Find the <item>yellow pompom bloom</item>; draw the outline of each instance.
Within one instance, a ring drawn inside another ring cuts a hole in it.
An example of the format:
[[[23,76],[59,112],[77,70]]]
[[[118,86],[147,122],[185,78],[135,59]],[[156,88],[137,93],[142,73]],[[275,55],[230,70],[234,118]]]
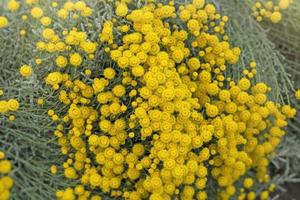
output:
[[[74,8],[79,11],[82,11],[87,7],[85,2],[83,1],[78,1],[74,4]]]
[[[0,152],[0,160],[3,159],[4,159],[5,155],[5,153],[1,151]]]
[[[115,77],[116,73],[114,69],[112,68],[105,68],[104,71],[104,77],[108,79],[113,79]]]
[[[288,0],[280,0],[278,5],[280,9],[284,10],[288,8],[290,3],[290,1]]]
[[[212,79],[211,73],[205,70],[203,70],[199,75],[199,80],[204,83],[210,83],[211,81],[211,77]]]
[[[208,105],[210,104],[206,105],[206,113],[209,117],[213,117],[217,116],[219,111],[217,106],[213,105]]]
[[[15,99],[10,99],[8,102],[8,104],[9,110],[14,111],[18,110],[20,105],[19,106],[19,102]]]
[[[113,92],[116,96],[120,97],[124,95],[126,91],[124,86],[120,85],[118,85],[113,88]]]
[[[13,11],[17,11],[20,7],[20,3],[18,1],[14,0],[9,0],[8,4],[7,5],[8,10]]]
[[[21,66],[20,70],[20,74],[25,77],[27,77],[31,75],[32,74],[32,70],[31,66],[27,65],[22,65],[24,66]]]
[[[41,18],[43,15],[43,10],[39,7],[35,7],[31,9],[31,15],[35,18]]]
[[[144,153],[144,146],[141,144],[138,143],[134,145],[132,149],[132,151],[135,155],[140,156],[142,156]]]
[[[7,27],[8,23],[8,21],[6,17],[2,16],[0,16],[0,28],[2,28]]]
[[[199,9],[204,7],[205,3],[205,0],[193,0],[192,2],[195,7],[195,8]]]
[[[137,169],[133,168],[129,168],[127,172],[127,174],[128,178],[132,180],[136,180],[140,175],[140,173]]]
[[[65,169],[64,174],[66,178],[71,179],[75,179],[77,176],[76,170],[72,167],[69,167]]]
[[[57,66],[62,68],[66,67],[67,63],[68,65],[68,60],[63,56],[58,56],[55,61]]]
[[[270,17],[270,18],[273,23],[277,23],[281,21],[282,16],[280,12],[278,11],[276,11],[272,13]]]
[[[248,189],[252,187],[253,185],[253,179],[251,178],[246,178],[243,183],[244,187]]]
[[[80,54],[78,53],[73,53],[75,54],[71,54],[70,59],[71,66],[72,65],[76,67],[80,66],[82,63],[82,58]]]
[[[300,100],[300,89],[295,92],[295,96],[297,100]]]
[[[266,200],[269,199],[269,191],[262,191],[260,195],[260,199],[262,200]]]
[[[91,185],[92,186],[97,187],[95,186],[100,186],[101,184],[101,176],[99,174],[95,173],[96,174],[92,174],[89,179],[89,181]]]
[[[10,172],[12,167],[10,161],[6,160],[2,160],[1,162],[0,160],[0,173],[5,174],[9,173]]]
[[[57,172],[57,166],[56,165],[52,165],[50,168],[50,172],[53,174],[56,174]]]
[[[68,11],[64,9],[60,9],[57,13],[58,17],[64,19],[66,19],[68,16]]]
[[[132,68],[132,74],[136,77],[140,77],[144,75],[144,68],[141,66],[139,65]]]
[[[102,200],[102,197],[98,195],[95,195],[91,197],[91,200]]]
[[[43,26],[47,26],[51,25],[52,21],[53,20],[49,17],[42,17],[40,21],[41,22]]]
[[[0,113],[5,113],[9,111],[8,104],[8,102],[6,101],[2,101],[4,100],[0,101]]]
[[[246,78],[242,78],[238,83],[239,88],[244,91],[248,90],[250,87],[251,85],[251,81],[250,83],[249,79]]]
[[[63,78],[62,74],[59,72],[51,72],[53,73],[49,73],[46,79],[46,83],[48,84],[55,85],[53,84],[58,84],[62,82]]]
[[[124,3],[120,3],[116,8],[116,15],[119,16],[123,17],[127,15],[128,11],[127,5]]]
[[[181,20],[186,22],[187,21],[190,19],[191,15],[190,11],[186,9],[185,9],[181,11],[179,15],[179,16]]]
[[[100,136],[98,140],[98,143],[101,148],[105,148],[108,147],[110,142],[109,143],[109,138],[106,136]]]

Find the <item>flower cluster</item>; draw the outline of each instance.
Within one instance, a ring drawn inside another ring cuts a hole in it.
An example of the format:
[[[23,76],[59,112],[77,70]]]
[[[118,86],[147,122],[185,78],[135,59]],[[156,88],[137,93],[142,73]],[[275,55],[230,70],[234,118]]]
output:
[[[264,3],[260,1],[257,1],[255,5],[252,9],[253,10],[253,14],[257,21],[262,21],[263,19],[267,19],[271,21],[273,23],[278,23],[280,22],[282,18],[282,13],[280,12],[289,8],[289,7],[293,2],[293,0],[279,0],[278,4],[277,4],[272,1],[268,1]]]
[[[58,125],[55,134],[61,147],[61,152],[69,157],[63,165],[65,177],[69,179],[80,179],[81,183],[74,188],[57,191],[57,198],[62,199],[90,198],[101,199],[92,191],[99,190],[114,197],[122,197],[128,199],[170,199],[174,196],[178,196],[182,199],[208,199],[206,185],[211,176],[219,185],[219,197],[226,200],[237,194],[241,198],[255,199],[257,194],[251,189],[256,182],[269,182],[268,169],[269,160],[284,133],[282,128],[287,125],[286,119],[294,117],[296,110],[288,106],[281,106],[269,100],[267,93],[272,89],[262,82],[255,83],[251,80],[256,74],[256,63],[252,62],[249,70],[244,71],[245,77],[236,82],[224,74],[228,67],[238,62],[241,50],[230,46],[225,30],[228,17],[218,14],[214,5],[201,0],[195,0],[190,4],[179,7],[172,2],[166,5],[154,3],[129,11],[127,2],[117,2],[115,11],[117,18],[126,20],[114,20],[105,22],[99,35],[100,42],[108,44],[106,51],[118,67],[104,67],[102,76],[93,76],[92,70],[86,70],[85,74],[92,80],[88,82],[57,70],[48,74],[45,79],[46,83],[59,91],[59,101],[69,107],[64,115],[49,109],[48,114]],[[37,42],[37,47],[41,52],[59,54],[54,60],[60,70],[68,66],[79,67],[84,65],[84,60],[93,58],[97,47],[97,43],[89,41],[87,33],[74,28],[70,31],[63,31],[63,39],[52,28],[45,28],[41,34],[44,41]],[[245,189],[239,191],[234,184],[241,180]],[[249,170],[256,170],[256,178],[246,177]],[[269,191],[265,191],[261,193],[261,199],[266,199]],[[117,31],[121,37],[114,36]],[[178,21],[184,25],[179,27]],[[58,171],[52,167],[50,171]],[[122,80],[116,81],[117,76]]]
[[[218,13],[215,5],[202,0],[194,0],[181,6],[171,0],[167,4],[150,2],[137,8],[135,1],[125,0],[112,3],[114,8],[113,19],[105,21],[95,38],[93,24],[77,23],[77,20],[87,22],[94,11],[83,1],[67,1],[60,4],[54,0],[51,5],[56,16],[52,18],[40,4],[38,0],[26,0],[32,18],[41,24],[35,46],[39,56],[32,65],[21,65],[20,76],[29,77],[40,69],[34,65],[45,65],[46,73],[43,78],[46,85],[51,87],[57,95],[56,107],[48,110],[48,115],[57,125],[54,135],[66,160],[58,167],[54,164],[49,168],[52,174],[59,173],[61,168],[66,179],[77,181],[77,186],[62,188],[55,193],[59,200],[87,199],[100,200],[105,196],[135,200],[143,199],[158,200],[170,200],[175,198],[185,200],[197,199],[201,200],[210,199],[208,183],[215,182],[218,198],[226,200],[234,197],[252,200],[258,198],[266,200],[275,187],[270,181],[268,170],[270,160],[275,154],[276,148],[285,134],[284,128],[287,124],[289,119],[295,116],[296,110],[289,105],[281,105],[268,98],[272,88],[263,82],[257,82],[255,78],[257,65],[255,61],[251,62],[242,73],[239,80],[233,80],[228,70],[236,70],[235,65],[239,60],[241,49],[231,45],[225,28],[229,18]],[[280,10],[286,9],[291,2],[287,0],[281,0],[277,7],[269,2],[265,5],[257,2],[254,14],[259,22],[262,17],[268,17],[275,23],[281,19]],[[0,113],[17,110],[19,106],[18,101],[12,99],[8,101],[0,101]],[[7,7],[12,11],[19,9],[20,5],[16,0],[10,0]],[[56,20],[65,21],[70,18],[75,22],[65,27],[56,26]],[[265,183],[270,187],[258,193],[254,186]],[[99,50],[109,58],[108,62],[97,58]],[[0,16],[0,26],[5,27],[8,22]],[[40,97],[36,103],[41,106],[46,102]],[[297,91],[296,98],[300,97]]]
[[[12,168],[11,163],[10,161],[5,159],[5,153],[1,151],[0,152],[0,199],[2,200],[6,200],[10,199],[11,192],[10,191],[14,183],[13,179],[9,176],[7,175],[11,172]]]
[[[18,100],[14,99],[10,99],[8,100],[0,100],[0,113],[4,113],[3,114],[11,111],[15,111],[19,109],[20,105]]]

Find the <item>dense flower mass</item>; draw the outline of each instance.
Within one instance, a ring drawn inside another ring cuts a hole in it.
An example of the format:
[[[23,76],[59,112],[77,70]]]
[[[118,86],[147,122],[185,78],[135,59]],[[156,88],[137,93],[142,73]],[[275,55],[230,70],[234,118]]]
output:
[[[14,183],[13,179],[9,176],[10,171],[11,173],[12,168],[11,163],[10,161],[5,159],[5,153],[1,151],[0,152],[0,199],[2,200],[6,200],[10,199],[11,193],[10,191]]]
[[[296,115],[296,110],[289,105],[280,105],[269,97],[273,89],[264,82],[256,80],[257,68],[262,67],[254,61],[249,62],[240,76],[239,80],[234,80],[229,71],[236,70],[235,66],[240,59],[241,49],[232,45],[226,31],[226,25],[229,18],[220,14],[215,5],[204,0],[194,0],[189,3],[181,4],[171,1],[167,3],[158,3],[151,1],[137,6],[136,1],[126,0],[109,2],[114,7],[110,19],[104,20],[100,30],[95,30],[96,24],[84,21],[93,18],[93,8],[83,1],[53,1],[51,5],[55,16],[51,16],[38,0],[26,0],[26,5],[30,8],[27,15],[21,17],[25,22],[29,16],[41,27],[37,33],[35,45],[38,57],[33,61],[20,66],[19,72],[24,80],[35,79],[41,69],[46,87],[50,87],[57,95],[57,103],[54,108],[49,108],[47,114],[57,126],[54,133],[65,161],[59,166],[49,166],[51,174],[63,173],[65,178],[77,183],[74,187],[60,188],[56,193],[57,199],[64,200],[86,199],[99,200],[105,197],[134,200],[144,199],[157,200],[169,200],[174,199],[191,200],[196,199],[203,200],[213,198],[208,184],[213,182],[218,198],[226,200],[232,198],[253,200],[258,198],[266,200],[275,188],[269,177],[269,162],[276,153],[276,148],[285,134],[284,127],[288,125],[288,120]],[[257,3],[254,9],[254,15],[259,22],[265,16],[275,23],[281,20],[281,10],[285,9],[293,2],[289,0],[280,0],[278,7],[269,2],[265,4]],[[16,99],[0,100],[0,114],[18,110],[20,105]],[[8,199],[13,182],[9,177],[0,179],[0,199]],[[11,169],[10,162],[4,159],[0,151],[0,173],[7,174]],[[9,0],[7,6],[10,11],[17,11],[21,4],[15,0]],[[69,18],[74,22],[65,27],[56,26],[57,20],[65,23]],[[8,20],[0,15],[0,28],[8,27]],[[269,187],[262,191],[254,189],[257,184],[265,184]],[[39,96],[35,103],[44,107],[45,100]],[[108,61],[99,59],[99,52],[103,53],[102,58],[107,57]],[[296,91],[295,96],[300,100],[300,92]],[[26,36],[25,29],[20,35]]]
[[[121,196],[127,199],[171,199],[174,195],[184,199],[209,199],[206,189],[207,180],[212,177],[219,185],[219,197],[225,200],[236,194],[242,199],[245,195],[249,199],[256,199],[256,194],[251,190],[255,182],[268,182],[268,161],[284,134],[283,127],[287,125],[286,119],[294,117],[296,110],[288,106],[279,106],[268,99],[267,93],[272,89],[262,82],[255,83],[251,80],[256,73],[256,63],[252,62],[249,67],[250,72],[236,83],[223,73],[238,61],[241,50],[237,47],[231,47],[224,28],[229,17],[218,14],[214,5],[200,0],[194,0],[190,5],[178,6],[171,2],[167,4],[151,4],[128,11],[128,2],[120,2],[116,4],[116,16],[127,20],[118,20],[106,21],[99,36],[100,42],[108,45],[106,50],[119,68],[104,67],[103,76],[94,76],[90,70],[87,74],[92,77],[93,83],[87,83],[79,79],[72,79],[69,74],[58,71],[49,73],[45,81],[59,92],[59,100],[70,107],[66,113],[60,117],[54,110],[49,110],[48,114],[55,122],[60,122],[55,133],[61,146],[61,151],[69,157],[63,165],[65,177],[69,179],[80,179],[82,183],[74,188],[58,191],[56,196],[60,199],[91,198],[97,199],[101,197],[91,195],[98,189],[112,196]],[[42,34],[44,40],[37,43],[37,49],[50,53],[81,49],[81,52],[60,55],[55,58],[56,65],[61,69],[67,66],[82,67],[86,56],[92,60],[97,47],[97,43],[89,41],[87,33],[74,29],[63,32],[64,38],[60,38],[53,29],[45,28]],[[244,189],[241,193],[234,184],[244,178]],[[256,178],[244,176],[251,170],[256,171]],[[72,4],[68,1],[63,8],[71,11]],[[269,191],[264,191],[261,198],[266,199]],[[115,81],[115,77],[121,75],[120,83]],[[122,35],[118,38],[114,35],[117,30]],[[179,21],[185,25],[179,27]],[[51,171],[57,171],[52,166]]]
[[[289,7],[293,2],[293,0],[279,0],[278,3],[274,3],[273,1],[267,1],[265,2],[259,1],[258,0],[253,8],[253,14],[257,21],[261,21],[265,19],[267,19],[273,23],[278,23],[281,21],[282,17],[282,11],[288,9]]]

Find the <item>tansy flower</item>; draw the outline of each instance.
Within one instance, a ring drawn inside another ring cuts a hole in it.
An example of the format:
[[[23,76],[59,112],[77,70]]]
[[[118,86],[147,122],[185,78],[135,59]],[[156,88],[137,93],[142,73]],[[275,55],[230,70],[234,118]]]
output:
[[[116,73],[114,69],[112,68],[105,68],[104,70],[104,74],[105,78],[109,79],[113,79],[115,77]]]
[[[280,12],[278,11],[276,11],[272,13],[270,17],[270,18],[273,23],[277,23],[281,21],[282,16]]]
[[[20,74],[25,77],[27,77],[31,75],[32,74],[32,70],[31,66],[27,65],[22,65],[24,66],[21,66],[20,70]]]
[[[82,63],[82,58],[80,54],[78,53],[73,53],[75,54],[71,54],[70,57],[70,64],[74,66],[75,67],[77,67],[81,65]]]
[[[52,22],[52,19],[49,17],[43,17],[40,19],[40,23],[41,22],[43,26],[50,26]]]
[[[62,56],[58,56],[55,61],[56,65],[59,67],[63,68],[67,66],[68,62],[68,60],[64,57]]]
[[[300,90],[298,90],[295,92],[295,96],[297,100],[300,100]]]
[[[243,183],[244,187],[248,189],[252,187],[253,185],[253,179],[251,178],[246,178]]]
[[[2,174],[6,174],[10,172],[12,167],[10,161],[6,160],[1,160],[0,163],[0,173]]]
[[[15,99],[10,99],[8,102],[8,104],[9,110],[14,111],[18,110],[19,108],[19,102]]]
[[[117,5],[116,10],[116,15],[123,17],[127,15],[128,9],[126,4],[124,3],[119,3],[119,5]]]
[[[31,13],[32,17],[37,18],[41,18],[43,15],[43,10],[39,7],[35,7],[31,9]]]
[[[0,16],[0,28],[3,28],[7,27],[8,23],[8,21],[6,17],[2,16]]]
[[[13,11],[17,11],[20,7],[20,3],[18,1],[14,0],[9,0],[7,6],[8,10]]]
[[[290,1],[288,0],[280,0],[278,5],[280,9],[284,10],[288,8],[290,3]]]

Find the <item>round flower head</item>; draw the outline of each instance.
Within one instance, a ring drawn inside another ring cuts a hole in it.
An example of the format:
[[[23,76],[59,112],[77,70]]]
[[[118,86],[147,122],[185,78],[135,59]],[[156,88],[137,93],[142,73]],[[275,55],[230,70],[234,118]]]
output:
[[[17,11],[20,7],[20,3],[18,1],[14,0],[9,0],[7,6],[8,10],[13,11]]]
[[[43,15],[43,10],[39,7],[35,7],[31,9],[31,13],[32,17],[37,18],[41,18]]]
[[[62,56],[58,56],[55,61],[57,66],[63,68],[67,66],[68,62],[66,58]]]
[[[82,62],[82,58],[80,54],[78,53],[73,53],[75,54],[71,54],[70,59],[70,64],[74,66],[75,67],[76,67],[80,66]]]
[[[25,77],[27,77],[31,75],[32,74],[32,70],[31,66],[27,65],[22,65],[24,66],[21,66],[20,70],[20,74]]]
[[[281,20],[282,16],[280,12],[278,11],[276,11],[272,13],[270,17],[271,21],[274,23],[279,23]]]
[[[278,6],[279,4],[279,8],[283,10],[287,9],[289,7],[290,1],[288,0],[280,0]]]
[[[0,16],[0,29],[3,28],[7,27],[8,23],[8,21],[6,17],[2,16]]]
[[[297,100],[300,100],[300,90],[298,90],[295,92],[295,96]]]
[[[117,16],[121,16],[122,17],[126,16],[126,15],[128,11],[127,5],[125,3],[121,3],[117,6],[116,11]]]
[[[11,164],[10,161],[6,160],[2,160],[1,162],[0,160],[0,173],[2,174],[6,174],[10,172],[12,167],[11,168]]]
[[[19,102],[15,99],[10,99],[8,102],[9,109],[12,111],[15,111],[19,109]]]

